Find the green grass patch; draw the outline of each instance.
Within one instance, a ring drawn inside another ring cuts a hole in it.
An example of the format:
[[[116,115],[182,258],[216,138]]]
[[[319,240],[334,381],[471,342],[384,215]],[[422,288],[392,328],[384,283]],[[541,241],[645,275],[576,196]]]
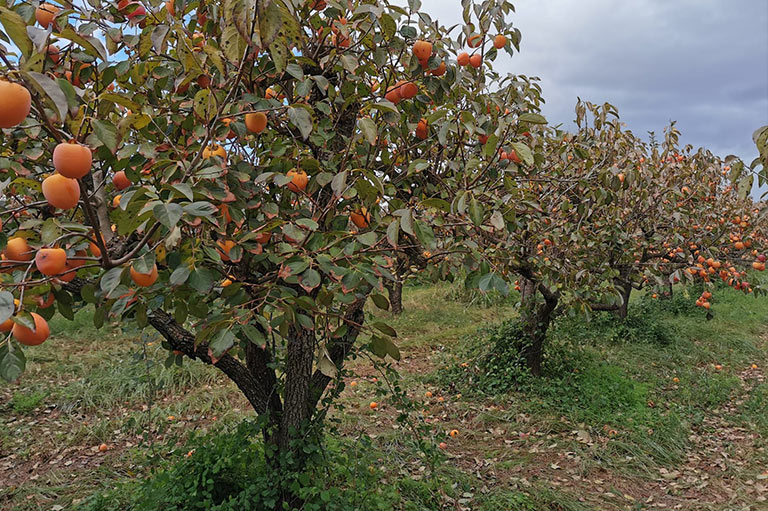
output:
[[[44,392],[39,391],[27,392],[20,391],[14,393],[11,399],[11,407],[14,412],[20,414],[27,414],[35,409],[42,404],[46,396]]]

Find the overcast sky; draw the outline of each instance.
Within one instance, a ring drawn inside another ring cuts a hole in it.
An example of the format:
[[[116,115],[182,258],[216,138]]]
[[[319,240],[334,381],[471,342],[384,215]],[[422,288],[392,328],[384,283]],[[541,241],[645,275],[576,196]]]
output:
[[[510,19],[522,32],[521,54],[497,60],[500,71],[541,77],[546,102],[544,113],[551,122],[572,126],[576,97],[598,103],[607,101],[618,107],[622,119],[638,136],[654,129],[658,134],[672,120],[677,120],[683,142],[706,147],[720,155],[737,154],[750,163],[757,154],[750,137],[755,129],[768,123],[768,0],[520,0],[513,2],[517,11]],[[423,9],[446,26],[462,22],[460,0],[423,0]]]

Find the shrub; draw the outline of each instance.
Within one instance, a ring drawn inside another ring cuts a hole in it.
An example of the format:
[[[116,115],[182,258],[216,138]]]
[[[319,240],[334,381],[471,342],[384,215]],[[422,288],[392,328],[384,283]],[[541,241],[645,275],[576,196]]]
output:
[[[239,511],[245,509],[263,510],[284,509],[278,507],[279,488],[290,487],[293,493],[304,500],[301,507],[302,511],[380,511],[392,509],[400,499],[397,486],[379,484],[382,474],[373,455],[369,438],[363,437],[352,443],[343,444],[331,437],[325,446],[305,446],[312,460],[304,471],[295,473],[277,473],[267,467],[257,425],[246,421],[233,432],[224,434],[220,432],[191,438],[183,448],[176,448],[168,465],[141,482],[126,485],[98,493],[85,501],[79,509],[83,511],[117,511],[184,510]]]

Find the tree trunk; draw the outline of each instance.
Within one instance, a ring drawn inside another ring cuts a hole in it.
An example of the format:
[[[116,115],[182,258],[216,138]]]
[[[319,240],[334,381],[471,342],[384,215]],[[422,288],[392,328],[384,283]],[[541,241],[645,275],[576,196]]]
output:
[[[626,283],[619,285],[619,288],[622,299],[622,303],[617,310],[616,313],[619,318],[623,320],[627,317],[628,313],[628,309],[629,301],[632,289],[631,283]]]
[[[291,455],[292,461],[298,461],[301,456],[300,448],[296,449],[293,440],[299,437],[302,432],[306,427],[312,411],[310,407],[311,401],[311,383],[312,371],[315,349],[315,337],[313,331],[296,327],[288,341],[285,365],[285,386],[283,396],[283,410],[277,435],[276,441],[282,453]]]
[[[525,278],[521,278],[521,296],[520,317],[521,325],[526,336],[521,347],[521,354],[527,367],[533,376],[540,376],[547,331],[550,325],[554,311],[558,302],[558,297],[547,290],[540,284]]]
[[[385,286],[388,292],[388,296],[390,304],[390,310],[393,315],[399,315],[403,312],[402,299],[402,290],[403,284],[398,275],[396,280],[394,282],[386,281]]]

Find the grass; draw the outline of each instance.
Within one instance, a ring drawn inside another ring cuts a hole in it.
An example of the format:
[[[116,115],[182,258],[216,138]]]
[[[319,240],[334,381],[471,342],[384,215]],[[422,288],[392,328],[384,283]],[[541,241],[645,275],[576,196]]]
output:
[[[396,422],[397,405],[365,357],[352,362],[348,385],[334,414],[344,450],[355,446],[349,440],[372,435],[364,455],[356,454],[325,475],[327,488],[355,484],[339,467],[373,468],[397,495],[395,509],[440,509],[445,508],[532,510],[645,509],[643,502],[652,494],[672,508],[696,509],[681,492],[667,487],[663,475],[687,470],[690,454],[714,461],[722,451],[731,455],[726,473],[733,483],[760,475],[766,462],[765,439],[768,435],[768,385],[758,378],[768,359],[765,337],[767,301],[725,289],[715,292],[714,319],[707,321],[682,293],[664,302],[636,296],[626,323],[598,313],[591,322],[562,318],[554,324],[549,341],[546,378],[534,379],[511,373],[501,380],[498,370],[480,371],[482,357],[488,351],[502,321],[515,319],[515,297],[483,296],[449,285],[406,287],[403,314],[390,320],[399,335],[401,385],[418,408],[413,417],[429,427],[434,440],[449,444],[434,479],[409,433]],[[56,336],[38,348],[28,350],[28,372],[19,385],[0,385],[0,508],[27,511],[77,504],[100,488],[128,500],[142,477],[174,466],[208,432],[231,434],[250,410],[231,382],[210,368],[194,363],[165,367],[167,354],[157,340],[130,329],[105,328],[98,332],[90,324],[90,310],[83,310],[70,322],[55,318],[51,327]],[[749,503],[749,495],[736,493],[736,503]],[[374,399],[382,405],[375,413],[366,406]],[[709,496],[705,489],[695,496],[704,503]],[[718,437],[733,433],[733,439],[717,443]],[[446,435],[454,427],[461,433],[454,439]],[[103,442],[110,448],[103,454],[96,447]],[[386,510],[394,506],[383,493]],[[369,314],[389,316],[372,308]]]

